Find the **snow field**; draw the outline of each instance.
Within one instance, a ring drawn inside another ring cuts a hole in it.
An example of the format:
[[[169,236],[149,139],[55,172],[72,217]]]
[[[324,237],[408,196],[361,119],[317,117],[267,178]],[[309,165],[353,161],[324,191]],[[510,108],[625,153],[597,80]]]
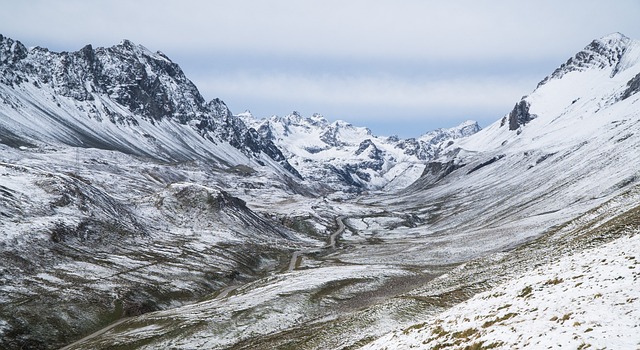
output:
[[[521,277],[512,280],[472,298],[425,322],[389,334],[366,346],[361,349],[428,349],[443,348],[462,349],[468,346],[479,348],[520,349],[524,348],[619,349],[639,349],[640,344],[640,236],[637,231],[631,236],[625,236],[602,246],[564,257],[555,263],[544,265]]]

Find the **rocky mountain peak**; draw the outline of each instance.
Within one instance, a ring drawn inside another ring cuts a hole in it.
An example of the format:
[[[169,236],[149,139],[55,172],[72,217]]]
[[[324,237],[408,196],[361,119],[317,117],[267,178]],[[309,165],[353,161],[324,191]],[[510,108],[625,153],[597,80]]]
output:
[[[320,114],[316,113],[314,113],[310,119],[309,117],[310,122],[314,125],[319,126],[325,126],[329,124],[329,121]]]
[[[116,46],[125,48],[131,50],[135,49],[137,45],[136,46],[133,42],[128,39],[124,39]]]
[[[298,111],[293,111],[292,113],[285,116],[282,120],[284,121],[288,124],[295,125],[301,124],[305,119]]]
[[[212,112],[216,116],[225,117],[229,118],[233,116],[230,110],[226,104],[220,99],[219,98],[215,98],[206,104],[207,109]]]
[[[473,134],[479,131],[481,128],[477,122],[478,121],[470,120],[466,120],[456,127],[462,134],[467,135]]]
[[[262,165],[266,164],[262,159],[263,154],[279,163],[294,176],[300,176],[287,162],[281,151],[269,140],[264,139],[253,129],[247,127],[239,117],[234,116],[222,100],[214,99],[207,103],[196,87],[185,75],[179,66],[161,52],[153,52],[129,40],[124,40],[115,46],[95,48],[90,44],[75,52],[53,52],[45,48],[27,49],[19,42],[0,35],[0,88],[9,87],[29,97],[35,91],[44,97],[39,100],[44,106],[36,106],[53,128],[59,127],[66,128],[70,135],[46,137],[70,145],[122,150],[131,153],[155,156],[161,159],[183,160],[204,157],[209,160],[219,153],[214,145],[226,142],[240,151],[250,159]],[[194,141],[173,140],[190,134],[194,130],[201,136],[206,145],[200,153],[189,145]],[[147,129],[149,123],[158,127],[160,122],[174,129],[186,128],[181,132],[171,135],[150,135],[163,131]],[[118,128],[105,127],[96,132],[94,126],[88,127],[87,119],[94,123],[114,123]],[[15,104],[16,118],[25,118],[31,114]],[[221,159],[230,159],[226,152],[221,150]],[[238,161],[239,157],[232,157],[231,164]],[[142,141],[133,135],[144,135]],[[119,134],[130,134],[131,139]]]
[[[598,41],[606,45],[613,46],[618,44],[619,43],[628,44],[632,39],[623,34],[619,32],[614,32],[597,39],[593,41]]]
[[[19,42],[3,37],[0,56],[5,83],[21,83],[26,80],[34,79],[36,84],[47,86],[56,94],[72,98],[78,101],[94,100],[97,94],[109,97],[135,114],[152,121],[170,118],[184,123],[200,114],[205,113],[204,100],[195,86],[184,74],[179,66],[160,53],[153,53],[145,48],[125,39],[118,45],[107,48],[94,48],[90,44],[75,52],[54,52],[38,47],[28,50]],[[122,116],[113,120],[127,119]]]
[[[27,57],[28,51],[24,45],[20,42],[4,36],[0,33],[0,65],[11,65]]]
[[[452,128],[446,129],[453,139],[460,138],[470,136],[476,133],[482,129],[477,122],[473,120],[467,120]]]
[[[450,128],[442,128],[431,131],[424,134],[418,138],[418,141],[428,144],[436,144],[441,142],[445,139],[451,139],[451,140],[470,136],[476,133],[482,129],[477,122],[472,120],[468,120],[454,127]]]
[[[625,68],[620,64],[629,46],[635,41],[618,32],[616,32],[594,40],[582,50],[568,60],[538,84],[538,88],[552,79],[560,79],[566,74],[575,71],[584,71],[590,69],[611,69],[611,77],[615,76],[618,72]]]

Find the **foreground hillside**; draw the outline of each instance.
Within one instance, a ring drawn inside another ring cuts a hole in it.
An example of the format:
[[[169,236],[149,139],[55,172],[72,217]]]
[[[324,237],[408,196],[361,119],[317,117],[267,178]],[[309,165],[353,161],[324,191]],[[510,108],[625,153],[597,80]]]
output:
[[[542,265],[520,277],[505,282],[421,323],[416,324],[385,336],[361,349],[438,349],[547,348],[566,347],[574,349],[635,349],[640,347],[640,334],[637,329],[640,324],[640,236],[636,230],[628,235],[597,247],[565,256],[556,261]]]

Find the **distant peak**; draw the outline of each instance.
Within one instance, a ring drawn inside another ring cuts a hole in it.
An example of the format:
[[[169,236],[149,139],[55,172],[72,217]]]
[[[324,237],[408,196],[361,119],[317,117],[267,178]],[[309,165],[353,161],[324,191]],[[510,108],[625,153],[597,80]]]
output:
[[[122,39],[118,45],[119,46],[132,47],[136,46],[133,42],[128,39]]]
[[[458,127],[465,127],[472,126],[476,126],[478,125],[477,121],[471,120],[466,120],[458,125]]]
[[[314,113],[311,118],[310,118],[312,122],[317,123],[324,124],[328,124],[328,120],[322,115],[317,113]]]
[[[619,32],[615,32],[604,36],[597,40],[603,41],[601,42],[621,41],[628,41],[631,39],[630,38]]]
[[[143,52],[152,55],[152,53],[145,47],[143,45],[137,44],[127,39],[123,39],[117,46],[117,47],[121,47],[127,50],[138,52]]]
[[[278,120],[279,122],[283,122],[289,124],[296,124],[301,122],[305,119],[300,115],[300,113],[296,111],[293,111],[293,112],[284,116],[285,117],[273,116],[276,118],[273,120]]]
[[[122,39],[118,45],[112,47],[112,49],[115,49],[119,51],[130,52],[136,54],[149,51],[147,49],[140,45],[138,45],[131,41],[127,39]]]
[[[238,114],[237,116],[245,118],[255,118],[249,109],[247,109],[243,112]]]

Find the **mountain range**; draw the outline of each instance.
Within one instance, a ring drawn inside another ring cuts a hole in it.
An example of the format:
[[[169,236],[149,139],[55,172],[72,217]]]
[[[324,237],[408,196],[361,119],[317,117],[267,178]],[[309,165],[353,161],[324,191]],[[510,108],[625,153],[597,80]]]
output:
[[[514,103],[513,109],[484,129],[472,121],[410,139],[375,136],[366,128],[297,113],[258,119],[247,112],[234,115],[219,98],[206,102],[178,65],[167,57],[126,40],[110,48],[85,47],[76,52],[54,52],[0,36],[0,348],[81,349],[231,348],[236,349],[417,348],[507,348],[558,345],[638,347],[637,269],[640,214],[640,43],[616,32],[593,41],[539,83],[535,90]],[[596,310],[605,310],[620,322],[614,325],[599,320]]]

